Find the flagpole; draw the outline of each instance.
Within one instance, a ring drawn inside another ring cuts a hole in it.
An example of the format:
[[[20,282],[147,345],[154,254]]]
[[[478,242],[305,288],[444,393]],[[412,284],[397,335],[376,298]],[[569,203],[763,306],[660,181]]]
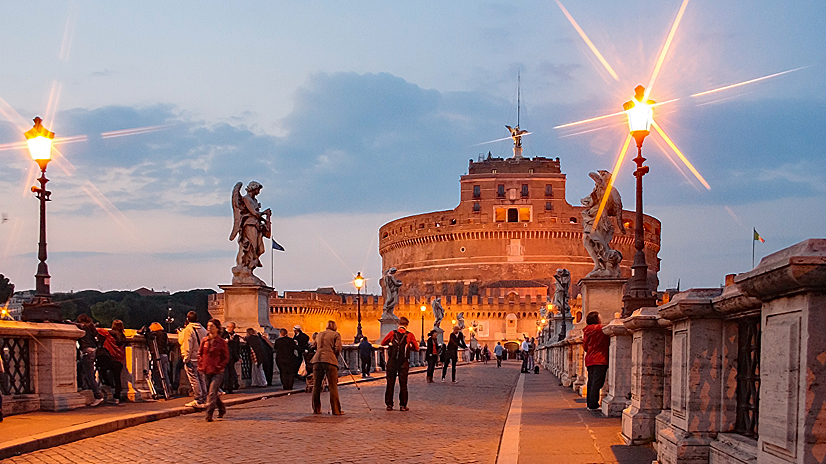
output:
[[[271,285],[274,290],[274,253],[275,249],[271,245]]]
[[[755,265],[755,244],[756,240],[755,238],[756,232],[756,228],[753,228],[752,243],[752,269],[754,269]]]

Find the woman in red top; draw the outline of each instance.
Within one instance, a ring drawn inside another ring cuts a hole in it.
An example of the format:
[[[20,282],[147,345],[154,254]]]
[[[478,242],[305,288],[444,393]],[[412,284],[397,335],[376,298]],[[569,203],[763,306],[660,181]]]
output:
[[[229,360],[229,353],[227,341],[222,338],[219,334],[221,327],[220,321],[212,318],[208,323],[207,328],[208,336],[202,340],[198,355],[198,369],[204,376],[208,392],[207,397],[206,422],[212,422],[214,412],[217,406],[219,419],[224,416],[226,409],[218,394],[223,382],[223,376],[225,368]]]
[[[585,364],[588,373],[587,394],[587,408],[590,410],[598,410],[600,406],[600,391],[604,384],[608,367],[609,348],[610,340],[603,332],[603,328],[599,313],[594,310],[587,315],[586,320],[587,325],[583,330],[583,346],[586,353],[585,360]]]

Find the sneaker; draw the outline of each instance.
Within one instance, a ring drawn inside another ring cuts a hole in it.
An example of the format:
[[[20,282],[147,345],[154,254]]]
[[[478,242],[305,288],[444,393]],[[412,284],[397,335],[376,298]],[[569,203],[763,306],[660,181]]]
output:
[[[196,400],[194,400],[190,402],[185,404],[184,406],[187,407],[196,407],[198,404]]]
[[[112,401],[114,403],[112,404],[119,405],[121,403],[120,399],[116,398]]]
[[[459,382],[456,380],[452,380],[452,384],[453,382],[454,384]]]
[[[400,409],[400,411],[409,411],[409,408],[405,406],[401,406]]]
[[[206,408],[206,404],[204,403],[196,403],[195,408],[196,409],[204,409]]]
[[[445,383],[445,379],[444,376],[441,380],[442,383]]]
[[[225,408],[224,410],[219,410],[218,413],[217,417],[219,418],[223,418],[226,412]]]
[[[387,406],[386,409],[388,411],[392,411],[393,409],[393,407],[391,406]]]
[[[101,398],[96,398],[91,404],[92,407],[95,407],[103,403],[105,399]]]

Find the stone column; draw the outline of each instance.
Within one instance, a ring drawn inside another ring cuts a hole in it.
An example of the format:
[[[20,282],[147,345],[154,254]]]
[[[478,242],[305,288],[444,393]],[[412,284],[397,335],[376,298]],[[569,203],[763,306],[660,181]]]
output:
[[[595,311],[599,313],[602,321],[608,321],[614,319],[615,312],[621,312],[623,307],[623,287],[627,279],[586,278],[580,279],[580,284],[582,299],[582,320],[584,321],[588,313]]]
[[[610,337],[610,342],[607,377],[603,392],[607,392],[602,400],[601,407],[603,414],[607,417],[620,417],[623,411],[630,403],[629,395],[631,391],[631,355],[632,337],[619,318],[620,314],[616,313],[614,319],[603,328],[603,333]]]
[[[734,280],[743,292],[762,301],[761,318],[761,343],[759,401],[759,436],[757,450],[757,463],[813,463],[826,461],[826,348],[826,248],[826,239],[810,239],[765,257],[756,269],[736,276]]]
[[[628,445],[637,445],[652,442],[656,437],[656,417],[663,409],[666,329],[667,321],[660,318],[656,307],[644,307],[634,312],[630,317],[623,320],[623,325],[632,333],[631,364],[631,404],[622,413],[622,436]]]
[[[4,336],[17,336],[29,338],[30,366],[34,390],[39,399],[40,409],[48,411],[62,411],[85,406],[86,398],[77,392],[76,341],[83,335],[83,331],[71,324],[38,323],[9,321],[0,321],[0,327]]]
[[[658,462],[662,464],[685,463],[707,463],[709,458],[709,444],[719,431],[720,403],[722,392],[722,383],[719,377],[722,371],[723,317],[713,308],[712,299],[721,294],[722,289],[710,289],[692,289],[679,294],[670,302],[660,307],[659,316],[672,322],[672,344],[671,415],[669,425],[658,432]]]
[[[224,292],[223,296],[224,302],[222,324],[231,321],[236,323],[236,331],[241,334],[248,328],[252,328],[258,332],[269,334],[275,332],[269,320],[269,296],[274,288],[258,285],[244,285],[234,284],[232,285],[218,285]]]
[[[149,353],[143,336],[138,334],[132,329],[126,333],[128,343],[125,350],[126,358],[125,369],[128,373],[130,383],[128,384],[127,395],[128,400],[135,402],[141,402],[151,398],[151,394],[146,376],[151,375],[149,361]],[[187,383],[185,378],[181,380]]]

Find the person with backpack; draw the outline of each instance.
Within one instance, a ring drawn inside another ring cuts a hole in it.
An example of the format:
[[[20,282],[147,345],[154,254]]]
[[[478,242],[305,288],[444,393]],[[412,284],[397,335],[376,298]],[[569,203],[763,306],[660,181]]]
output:
[[[197,315],[194,311],[187,312],[187,324],[179,334],[178,340],[180,344],[181,358],[184,364],[184,369],[189,380],[195,399],[184,406],[190,407],[201,408],[205,407],[207,391],[204,377],[200,373],[198,369],[199,351],[202,340],[209,335],[206,330],[199,322]]]
[[[96,361],[101,379],[108,379],[108,383],[110,383],[114,390],[113,402],[118,405],[121,400],[122,385],[121,376],[126,360],[125,355],[125,348],[127,341],[124,332],[124,325],[122,321],[115,319],[112,324],[112,329],[97,328],[98,337],[103,339],[103,347],[97,349],[96,356]]]
[[[452,382],[456,384],[456,365],[458,361],[458,349],[461,348],[467,349],[463,334],[458,325],[453,327],[453,331],[450,335],[448,343],[445,352],[445,358],[442,375],[442,382],[445,382],[448,366],[448,365],[452,363]]]
[[[419,351],[419,346],[415,335],[405,330],[410,321],[405,317],[400,317],[398,328],[388,333],[380,344],[388,347],[388,354],[386,374],[387,383],[385,395],[385,401],[388,412],[393,409],[395,383],[397,376],[399,381],[399,399],[400,411],[408,411],[408,393],[409,355],[410,351]]]

